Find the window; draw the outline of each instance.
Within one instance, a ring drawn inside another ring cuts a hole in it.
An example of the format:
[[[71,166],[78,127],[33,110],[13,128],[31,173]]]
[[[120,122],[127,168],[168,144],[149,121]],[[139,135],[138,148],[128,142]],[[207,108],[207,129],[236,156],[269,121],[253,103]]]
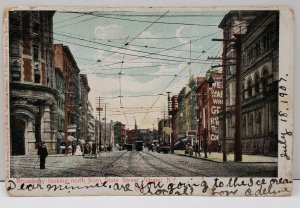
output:
[[[257,72],[255,75],[255,92],[257,95],[260,91],[260,87],[259,84],[260,86],[259,79],[259,75]]]
[[[12,66],[11,69],[11,80],[14,81],[21,81],[21,71],[20,66]]]
[[[32,19],[35,21],[39,21],[39,13],[37,12],[32,12]]]
[[[245,98],[245,85],[246,84],[242,83],[242,100],[246,99]]]
[[[38,23],[34,22],[33,24],[32,31],[33,33],[38,34],[39,34],[39,29],[40,27]]]
[[[249,126],[248,124],[249,128],[249,136],[252,136],[253,134],[253,115],[251,114],[249,118]]]
[[[270,39],[271,37],[270,32],[267,32],[263,37],[263,48],[264,52],[267,52],[270,48]]]
[[[266,67],[263,69],[262,80],[263,93],[266,93],[267,91],[268,83],[268,79],[269,75],[268,68]]]
[[[21,20],[20,12],[10,12],[10,16],[9,14],[10,18],[9,20],[10,24],[10,27],[17,27],[21,26],[21,22],[20,18]]]
[[[261,54],[260,47],[260,42],[258,41],[255,45],[255,49],[256,57],[259,58]]]
[[[248,93],[248,98],[252,97],[252,82],[251,78],[249,78],[247,83],[248,87],[248,91],[247,89]]]
[[[34,60],[38,60],[39,58],[39,48],[35,46],[34,48],[33,46],[33,56]]]
[[[257,134],[261,134],[261,112],[259,112],[256,119],[257,127]]]
[[[35,64],[34,73],[34,79],[35,83],[40,83],[41,76],[40,75],[39,65],[37,64]]]
[[[228,88],[226,91],[226,105],[229,106],[230,106],[230,92]]]
[[[242,122],[242,135],[245,136],[247,135],[246,130],[246,116],[244,116]]]
[[[16,56],[20,55],[19,45],[17,41],[12,41],[10,45],[11,47],[10,46],[10,51],[11,55],[18,55]]]

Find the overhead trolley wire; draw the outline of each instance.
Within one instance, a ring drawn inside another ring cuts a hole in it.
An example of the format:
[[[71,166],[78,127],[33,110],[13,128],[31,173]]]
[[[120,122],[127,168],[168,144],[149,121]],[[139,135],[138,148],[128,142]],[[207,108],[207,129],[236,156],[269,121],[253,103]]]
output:
[[[177,25],[195,26],[210,27],[215,27],[219,25],[217,24],[201,24],[191,23],[175,22],[171,22],[157,21],[154,23],[159,24]],[[136,19],[132,19],[116,17],[108,16],[104,15],[90,14],[86,14],[87,15],[91,15],[103,18],[111,19],[122,20],[134,22],[148,23],[152,23],[151,21],[147,20]],[[82,12],[67,12],[70,13],[80,13],[82,14]],[[84,14],[86,13],[83,13]]]

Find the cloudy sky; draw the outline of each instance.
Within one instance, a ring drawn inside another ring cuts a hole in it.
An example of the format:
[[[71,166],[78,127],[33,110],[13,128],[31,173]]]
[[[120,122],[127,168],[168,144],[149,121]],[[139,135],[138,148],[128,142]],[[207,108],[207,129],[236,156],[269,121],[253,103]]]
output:
[[[69,47],[75,58],[81,73],[87,74],[90,88],[89,99],[95,109],[96,104],[96,97],[100,96],[104,99],[100,104],[107,103],[107,120],[120,121],[126,124],[126,128],[134,128],[134,117],[139,128],[151,128],[157,125],[157,118],[162,118],[167,104],[166,92],[170,91],[172,95],[178,94],[181,89],[187,84],[189,73],[195,76],[204,76],[206,71],[214,64],[211,60],[207,61],[207,56],[221,56],[221,43],[211,41],[212,38],[222,38],[222,30],[217,27],[227,11],[210,12],[198,11],[181,12],[164,10],[157,12],[110,11],[94,12],[56,12],[54,18],[54,43],[62,43]]]

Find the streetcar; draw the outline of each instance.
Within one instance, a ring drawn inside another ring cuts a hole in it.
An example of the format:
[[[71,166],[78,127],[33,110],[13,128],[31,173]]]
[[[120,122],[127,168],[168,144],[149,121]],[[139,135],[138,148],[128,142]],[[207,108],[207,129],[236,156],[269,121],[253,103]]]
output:
[[[132,151],[133,147],[133,144],[123,144],[123,149],[124,149],[128,151]]]
[[[136,151],[143,151],[143,141],[135,141],[135,147]]]

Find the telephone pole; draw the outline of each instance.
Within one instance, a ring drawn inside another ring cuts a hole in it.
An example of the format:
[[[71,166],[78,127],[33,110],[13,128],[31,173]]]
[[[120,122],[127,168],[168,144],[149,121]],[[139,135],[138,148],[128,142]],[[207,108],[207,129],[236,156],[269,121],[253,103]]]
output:
[[[96,101],[98,100],[98,107],[95,109],[98,111],[99,121],[98,125],[99,129],[98,140],[99,138],[99,152],[101,152],[102,140],[102,132],[101,117],[101,110],[102,112],[103,108],[101,108],[101,101],[103,101],[99,95],[98,99],[96,97]],[[96,143],[97,145],[97,142]]]
[[[172,136],[173,132],[172,134],[171,127],[171,110],[172,110],[170,94],[172,92],[166,92],[168,95],[168,99],[167,97],[168,101],[168,115],[169,125],[170,139],[171,153],[174,153],[173,148],[174,150],[173,146],[174,148],[174,142]]]
[[[101,106],[100,101],[100,95],[99,97],[99,112],[98,110],[99,114],[99,152],[101,152],[101,116],[100,111],[101,113],[101,109],[100,104]]]
[[[240,88],[241,66],[241,34],[237,34],[235,35],[236,41],[235,40],[236,56],[236,82],[236,98],[235,117],[235,141],[234,145],[235,149],[234,154],[234,161],[242,161],[242,146],[241,141],[240,122],[241,109],[240,100]]]

